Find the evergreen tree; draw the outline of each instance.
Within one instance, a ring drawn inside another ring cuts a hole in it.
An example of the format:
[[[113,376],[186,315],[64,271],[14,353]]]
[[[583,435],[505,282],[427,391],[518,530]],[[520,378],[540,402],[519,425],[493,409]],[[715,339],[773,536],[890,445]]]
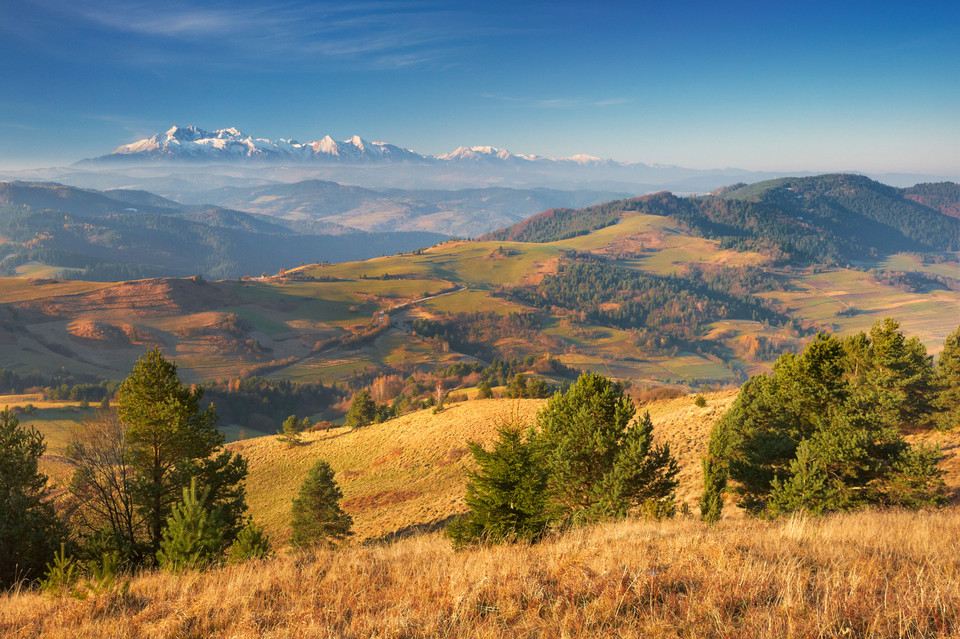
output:
[[[217,561],[222,552],[224,543],[224,533],[217,523],[217,519],[204,506],[210,490],[205,490],[198,497],[196,481],[192,480],[189,489],[183,488],[183,500],[174,506],[163,531],[160,549],[157,555],[158,563],[162,568],[175,572],[192,569],[201,569]]]
[[[341,540],[352,534],[352,518],[341,510],[339,503],[342,493],[334,478],[334,473],[327,461],[319,460],[310,469],[292,505],[291,543],[296,546],[308,546],[324,542],[331,543]]]
[[[250,559],[262,559],[270,557],[272,553],[270,539],[263,529],[251,520],[240,532],[229,548],[226,557],[228,563],[242,563]]]
[[[375,420],[377,407],[368,390],[362,389],[356,392],[352,400],[350,408],[346,416],[345,423],[348,427],[355,428],[367,426]]]
[[[755,375],[744,385],[730,410],[715,424],[704,461],[704,491],[701,501],[701,514],[706,521],[717,521],[722,508],[722,495],[731,479],[740,506],[752,513],[774,516],[800,510],[817,513],[879,505],[921,506],[942,503],[942,482],[936,463],[939,453],[935,450],[909,446],[902,437],[902,429],[927,422],[932,368],[921,343],[915,339],[905,339],[891,319],[874,325],[869,335],[861,333],[843,340],[820,334],[800,355],[784,354],[778,360],[771,375]]]
[[[535,540],[545,531],[550,523],[545,506],[546,472],[534,446],[528,441],[532,433],[524,437],[522,426],[517,423],[507,423],[498,428],[499,437],[489,452],[478,443],[470,441],[469,446],[479,470],[470,473],[465,498],[470,513],[454,521],[446,530],[456,546],[480,540],[494,541]]]
[[[505,396],[512,398],[522,398],[527,397],[527,381],[525,376],[521,373],[517,373],[505,391]]]
[[[916,336],[906,340],[897,321],[887,318],[872,326],[869,337],[862,335],[847,340],[849,350],[858,353],[858,365],[849,375],[852,392],[863,396],[864,400],[874,405],[874,414],[890,424],[901,428],[922,426],[931,412],[931,400],[933,393],[934,370],[931,358],[927,356],[926,349]],[[850,344],[857,345],[851,349]]]
[[[204,506],[217,513],[226,538],[231,541],[240,529],[246,505],[243,484],[247,470],[246,463],[241,456],[222,450],[224,436],[216,427],[217,418],[212,406],[205,410],[199,409],[203,390],[184,387],[177,376],[175,364],[166,360],[157,348],[138,359],[131,374],[120,386],[117,393],[117,413],[127,430],[129,462],[135,473],[132,490],[145,522],[147,542],[154,553],[159,550],[164,524],[180,494],[195,477],[206,489]]]
[[[486,380],[482,380],[478,386],[477,399],[485,399],[492,398],[493,394],[492,389],[490,383]]]
[[[553,396],[537,415],[538,434],[536,441],[548,472],[548,495],[551,514],[564,523],[608,517],[620,517],[641,506],[659,512],[670,511],[679,469],[667,446],[654,446],[652,439],[653,426],[648,413],[631,428],[635,410],[632,401],[624,395],[623,387],[596,373],[586,373],[565,394]]]
[[[282,429],[278,431],[278,440],[286,443],[290,447],[296,446],[302,443],[302,433],[305,427],[309,426],[309,418],[305,418],[302,422],[296,415],[291,415],[282,423]]]
[[[21,579],[32,580],[41,576],[48,561],[52,560],[67,532],[55,513],[49,498],[46,476],[38,470],[38,461],[46,449],[43,437],[33,429],[28,431],[21,427],[15,414],[7,408],[0,413],[0,588],[8,588]]]
[[[937,362],[935,385],[936,393],[933,403],[936,413],[936,424],[938,428],[945,430],[960,427],[960,326],[953,332],[947,336]]]
[[[538,377],[531,380],[527,385],[525,397],[537,399],[550,397],[552,391],[551,386],[544,380]]]

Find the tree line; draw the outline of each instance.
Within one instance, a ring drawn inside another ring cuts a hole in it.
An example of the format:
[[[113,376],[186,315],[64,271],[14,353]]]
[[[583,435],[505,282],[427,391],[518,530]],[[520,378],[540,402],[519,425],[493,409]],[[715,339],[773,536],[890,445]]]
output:
[[[153,565],[175,571],[198,568],[222,561],[241,561],[270,554],[270,539],[247,514],[245,483],[248,465],[242,455],[224,450],[224,436],[216,427],[218,417],[213,406],[202,407],[203,388],[183,386],[177,375],[176,366],[155,349],[142,356],[116,392],[115,410],[104,410],[72,431],[66,452],[76,468],[55,510],[47,479],[39,470],[39,460],[47,447],[41,434],[24,428],[11,410],[0,412],[0,551],[0,588],[37,581],[50,590],[72,588],[83,574],[89,583],[115,579],[119,572]],[[309,472],[291,511],[295,543],[302,546],[349,535],[350,519],[337,504],[322,501],[339,495],[331,473],[318,465]]]
[[[711,431],[707,455],[703,460],[704,484],[700,505],[702,517],[710,522],[720,519],[726,493],[735,497],[738,506],[755,515],[772,517],[796,511],[820,513],[874,506],[898,506],[916,508],[944,503],[942,474],[937,464],[941,453],[936,449],[907,443],[903,433],[930,428],[950,429],[960,425],[960,328],[948,336],[936,365],[917,337],[906,338],[893,319],[876,323],[869,332],[842,338],[821,334],[799,354],[785,353],[777,360],[772,373],[753,376],[741,389],[732,407]]]
[[[547,274],[537,286],[505,288],[501,294],[529,305],[544,309],[559,308],[583,322],[625,329],[654,329],[659,333],[689,342],[696,338],[705,324],[724,318],[746,319],[774,324],[786,324],[790,319],[770,308],[759,298],[748,295],[736,295],[723,290],[724,279],[709,280],[705,283],[686,276],[656,276],[609,264],[600,258],[579,255],[563,260],[556,274]]]
[[[525,424],[515,419],[498,427],[498,437],[489,451],[477,442],[468,443],[477,468],[469,474],[465,498],[469,512],[448,525],[447,533],[457,547],[477,542],[536,541],[549,532],[581,524],[641,513],[657,516],[671,515],[675,508],[674,496],[678,466],[668,446],[653,443],[653,425],[647,412],[634,423],[635,407],[621,385],[597,373],[585,373],[563,393],[556,393],[537,414],[534,424]]]

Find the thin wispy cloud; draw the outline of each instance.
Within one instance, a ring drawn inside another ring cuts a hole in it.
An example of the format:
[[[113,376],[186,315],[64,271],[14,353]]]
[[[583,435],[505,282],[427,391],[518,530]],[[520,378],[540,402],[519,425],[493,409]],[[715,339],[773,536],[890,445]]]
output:
[[[599,107],[615,106],[629,103],[633,100],[626,98],[595,99],[575,98],[539,98],[508,96],[489,93],[484,93],[480,96],[486,99],[510,103],[535,108],[555,108],[559,109],[566,108]]]
[[[141,38],[114,60],[121,64],[178,64],[191,63],[207,67],[282,64],[284,68],[327,62],[352,64],[373,68],[398,68],[435,63],[449,65],[451,55],[464,52],[485,37],[506,32],[504,28],[479,20],[457,5],[378,2],[356,2],[335,5],[307,2],[268,7],[261,4],[213,3],[198,7],[195,3],[103,0],[97,3],[64,3],[57,0],[39,0],[52,16],[86,24],[90,30],[108,33],[107,41]],[[92,46],[109,46],[91,37]]]

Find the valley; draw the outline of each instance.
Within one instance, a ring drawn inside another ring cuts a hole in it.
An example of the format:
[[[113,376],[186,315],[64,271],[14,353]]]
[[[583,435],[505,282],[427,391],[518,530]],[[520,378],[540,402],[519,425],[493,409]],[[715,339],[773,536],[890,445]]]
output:
[[[891,316],[935,354],[956,325],[960,303],[960,264],[956,250],[865,255],[850,264],[811,263],[789,257],[772,237],[709,238],[672,213],[683,203],[658,194],[588,208],[551,210],[477,241],[451,240],[426,248],[361,261],[299,265],[272,276],[224,280],[159,278],[124,282],[97,282],[23,277],[0,280],[0,368],[17,375],[56,375],[69,385],[123,379],[141,353],[156,346],[177,363],[183,381],[207,386],[232,448],[250,461],[248,492],[253,515],[279,540],[286,536],[287,502],[275,495],[291,493],[309,461],[328,458],[341,479],[347,511],[355,516],[358,536],[371,539],[434,528],[462,510],[466,441],[491,442],[496,424],[517,411],[529,420],[543,400],[475,400],[480,370],[499,361],[514,361],[512,370],[556,384],[570,383],[578,371],[595,371],[625,381],[681,461],[679,500],[695,510],[707,434],[748,376],[767,370],[783,351],[797,351],[819,331],[849,336]],[[381,379],[391,390],[377,401],[424,398],[439,381],[453,403],[439,415],[415,411],[358,432],[340,427],[350,394]],[[35,407],[21,418],[44,434],[50,446],[44,467],[51,476],[65,481],[71,469],[62,456],[72,425],[93,414],[73,401],[49,402],[35,381],[30,395],[9,396],[10,405]],[[248,381],[253,397],[271,384],[313,385],[309,402],[239,409],[237,389]],[[286,414],[304,408],[316,420],[330,420],[332,430],[307,435],[304,447],[287,448],[272,436]],[[861,235],[825,234],[823,243],[858,242],[865,254],[875,250]],[[706,393],[707,409],[695,408],[688,394]],[[946,435],[932,439],[953,452],[956,443]],[[674,399],[653,399],[660,388],[679,396]],[[495,394],[505,394],[507,379],[501,378]],[[959,465],[950,451],[945,467]]]
[[[223,280],[162,278],[125,282],[83,282],[40,277],[35,265],[26,277],[4,280],[0,290],[0,339],[4,344],[0,367],[18,372],[57,371],[118,380],[144,349],[159,346],[177,360],[184,379],[199,383],[261,375],[304,382],[342,383],[364,369],[407,375],[461,361],[489,361],[550,354],[574,369],[598,371],[645,386],[676,385],[687,389],[740,384],[749,375],[766,369],[783,350],[794,350],[818,330],[848,335],[891,315],[934,352],[957,321],[953,311],[960,308],[960,262],[956,220],[902,199],[895,191],[856,177],[847,181],[864,195],[829,200],[833,177],[798,182],[812,193],[806,222],[789,216],[805,235],[820,232],[821,242],[804,249],[794,236],[768,234],[763,226],[746,226],[752,216],[783,215],[783,181],[746,190],[749,199],[678,198],[657,194],[581,209],[553,209],[477,241],[454,241],[362,261],[288,266],[275,276]],[[886,199],[872,210],[898,212],[893,222],[871,221],[846,205],[878,194]],[[888,253],[881,250],[908,227],[920,232],[926,224],[931,230],[903,242],[917,251]],[[831,246],[857,252],[860,259],[842,264],[828,261]],[[836,225],[844,211],[857,223]],[[810,261],[814,249],[827,261]],[[731,203],[743,210],[731,217]],[[901,216],[918,215],[916,224]]]

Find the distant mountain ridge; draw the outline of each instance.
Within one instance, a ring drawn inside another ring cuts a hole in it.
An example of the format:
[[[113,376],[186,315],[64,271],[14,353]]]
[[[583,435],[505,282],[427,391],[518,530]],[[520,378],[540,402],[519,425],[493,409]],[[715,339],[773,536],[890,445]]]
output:
[[[923,184],[904,189],[897,189],[858,175],[827,174],[810,177],[775,179],[748,185],[742,183],[720,189],[707,196],[678,197],[667,191],[578,209],[547,210],[513,225],[485,234],[479,240],[541,242],[553,242],[586,233],[616,222],[625,212],[632,212],[671,217],[702,237],[720,239],[725,247],[741,250],[776,249],[784,260],[838,264],[909,250],[932,252],[960,250],[960,220],[950,214],[960,208],[960,186],[953,183]]]
[[[250,136],[233,127],[208,131],[195,126],[174,126],[166,131],[117,148],[108,154],[83,161],[77,164],[93,164],[138,161],[170,161],[227,162],[252,161],[273,162],[277,161],[358,164],[386,162],[403,162],[433,164],[487,163],[526,164],[612,165],[631,166],[639,163],[616,162],[582,154],[566,158],[550,158],[533,155],[514,154],[504,149],[491,146],[462,146],[449,153],[434,155],[423,155],[409,149],[384,142],[369,141],[357,135],[339,142],[327,135],[315,141],[302,142],[283,138],[275,140]]]
[[[518,221],[546,209],[558,207],[580,207],[624,197],[624,192],[601,190],[516,189],[497,187],[452,190],[398,189],[368,189],[319,180],[307,180],[291,184],[275,184],[245,188],[228,187],[204,193],[191,201],[210,203],[228,208],[266,215],[293,221],[319,221],[364,231],[425,231],[464,237],[472,237]]]
[[[267,216],[208,205],[185,205],[142,191],[115,190],[102,192],[49,183],[0,182],[0,275],[10,276],[29,261],[58,266],[71,277],[95,280],[113,280],[201,274],[209,278],[230,278],[276,271],[304,262],[354,260],[429,246],[448,237],[432,232],[362,232],[319,220],[306,226]]]

